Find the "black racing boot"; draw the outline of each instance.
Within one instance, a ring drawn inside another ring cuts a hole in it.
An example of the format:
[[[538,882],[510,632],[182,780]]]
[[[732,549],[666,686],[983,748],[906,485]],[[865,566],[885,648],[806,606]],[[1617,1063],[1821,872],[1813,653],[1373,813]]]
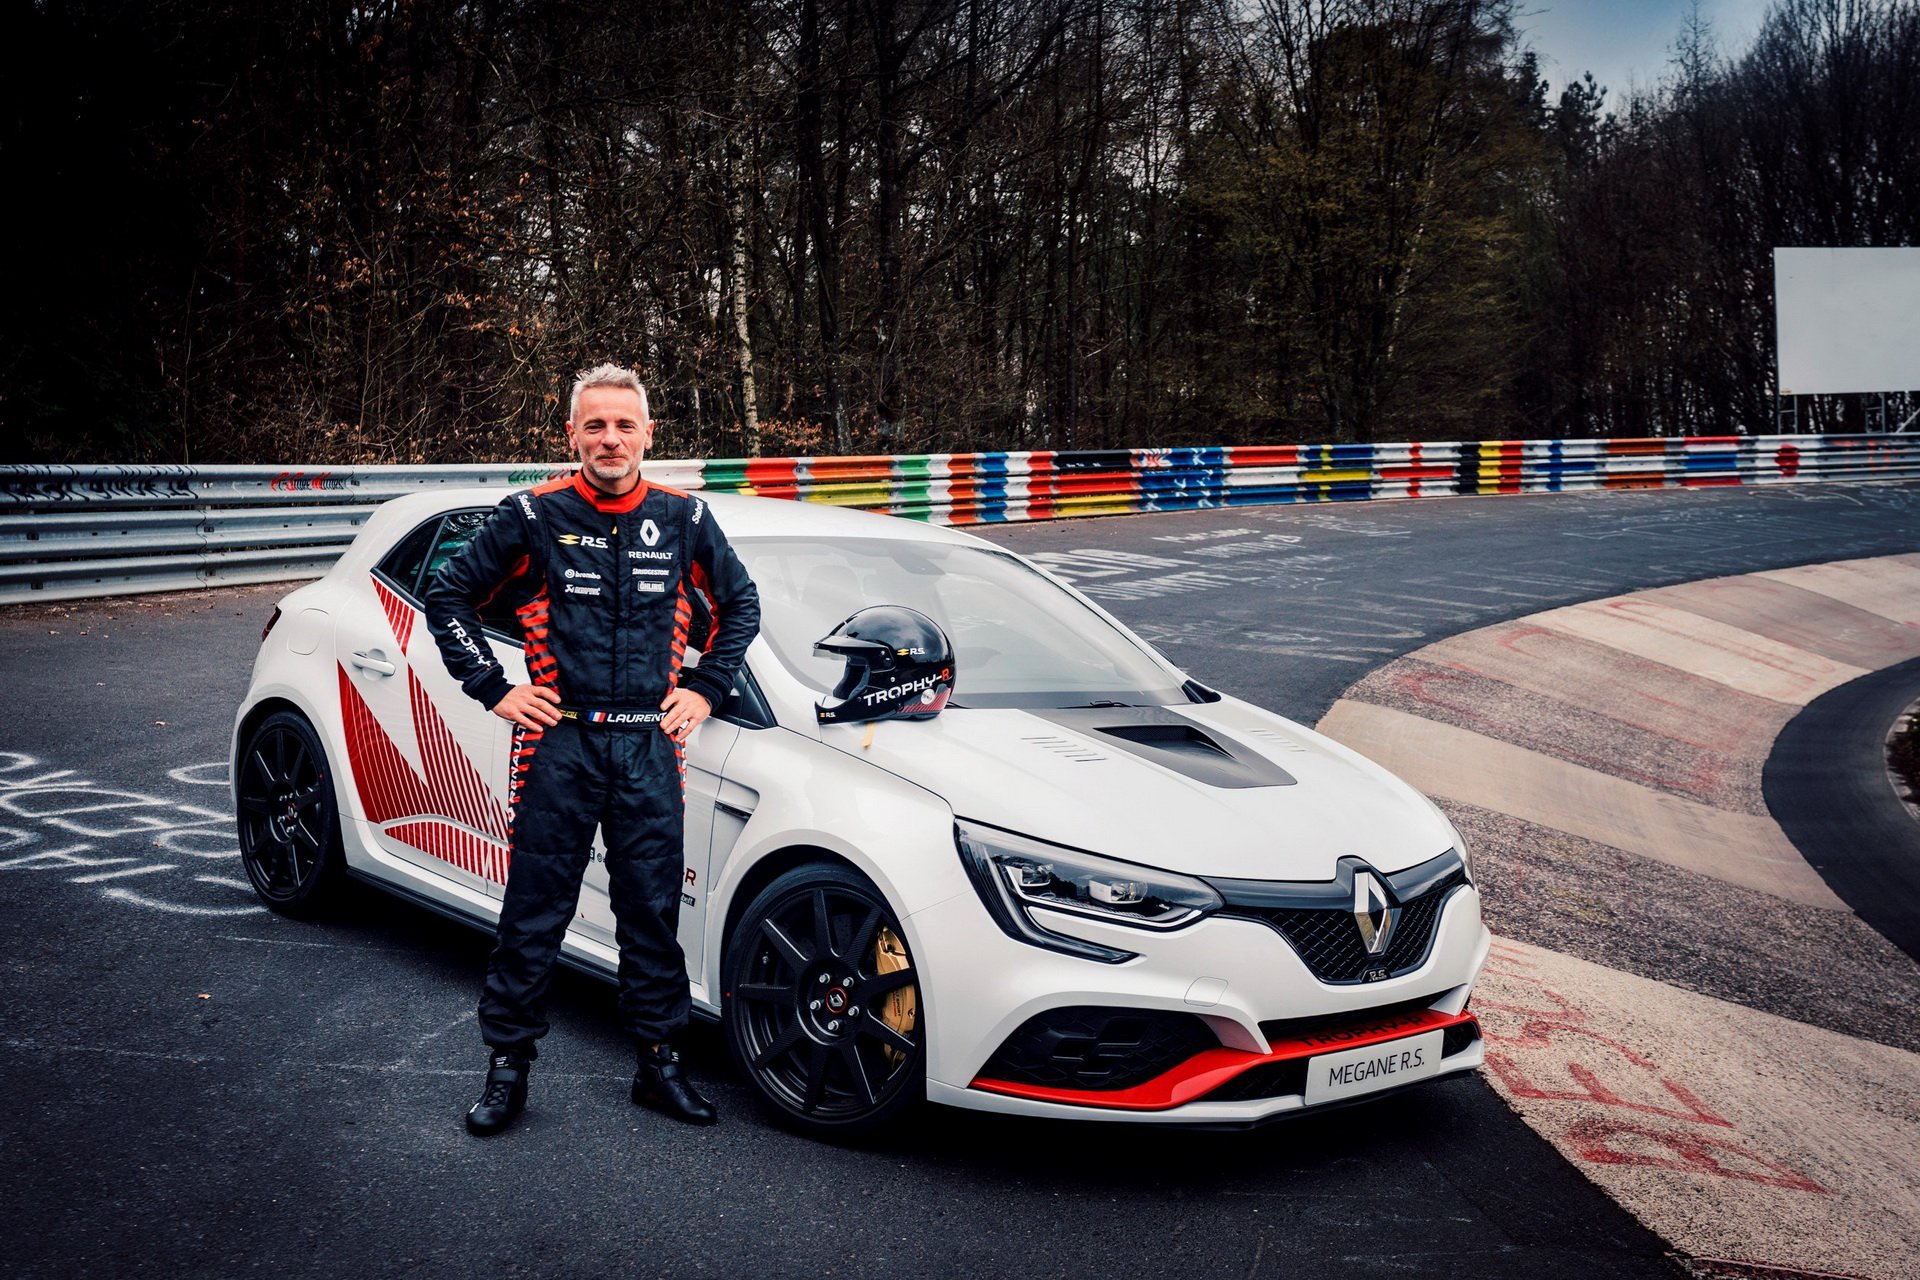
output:
[[[494,1050],[491,1054],[484,1092],[466,1114],[466,1126],[471,1133],[482,1136],[494,1134],[504,1130],[525,1107],[530,1059],[510,1051]]]
[[[719,1119],[715,1106],[695,1089],[680,1063],[679,1056],[669,1045],[663,1043],[639,1051],[638,1066],[632,1085],[631,1098],[634,1103],[652,1108],[678,1120],[697,1125],[712,1125]]]

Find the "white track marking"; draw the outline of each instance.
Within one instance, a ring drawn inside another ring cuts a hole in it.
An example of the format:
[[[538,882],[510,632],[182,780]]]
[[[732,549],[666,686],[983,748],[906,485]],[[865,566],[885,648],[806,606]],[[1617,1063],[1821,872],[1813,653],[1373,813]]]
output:
[[[150,864],[84,876],[70,878],[69,883],[88,884],[119,878],[157,873],[175,869],[174,864]]]

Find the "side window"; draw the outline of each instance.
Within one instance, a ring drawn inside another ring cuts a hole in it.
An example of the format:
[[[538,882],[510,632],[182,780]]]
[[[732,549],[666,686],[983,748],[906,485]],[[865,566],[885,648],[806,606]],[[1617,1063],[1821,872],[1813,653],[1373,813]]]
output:
[[[469,510],[452,513],[446,516],[433,540],[425,563],[422,581],[423,585],[480,530],[491,511]],[[510,591],[502,590],[481,606],[480,615],[483,626],[516,643],[521,641],[522,633]]]
[[[425,522],[400,542],[378,566],[380,572],[418,603],[432,577],[483,525],[489,513],[483,509],[457,512]],[[480,608],[482,625],[517,644],[523,636],[509,591],[502,591]]]
[[[420,593],[421,569],[443,519],[437,516],[418,527],[398,544],[378,566],[379,572],[408,595],[417,599]]]
[[[449,559],[476,534],[486,518],[487,513],[478,511],[461,511],[446,516],[431,544],[431,553],[426,557],[425,574],[422,579],[423,585]]]

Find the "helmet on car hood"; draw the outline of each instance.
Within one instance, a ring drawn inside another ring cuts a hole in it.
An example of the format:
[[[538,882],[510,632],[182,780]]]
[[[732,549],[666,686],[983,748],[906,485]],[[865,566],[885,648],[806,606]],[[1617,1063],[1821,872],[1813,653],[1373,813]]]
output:
[[[886,718],[919,719],[934,717],[946,706],[955,676],[952,646],[940,626],[924,614],[905,606],[877,605],[855,612],[814,645],[814,652],[840,656],[846,663],[842,677],[827,699],[816,705],[821,724],[867,722]]]

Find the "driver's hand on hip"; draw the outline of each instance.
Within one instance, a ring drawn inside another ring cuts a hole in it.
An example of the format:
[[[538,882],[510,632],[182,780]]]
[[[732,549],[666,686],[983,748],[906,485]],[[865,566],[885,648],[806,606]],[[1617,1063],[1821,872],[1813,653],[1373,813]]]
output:
[[[492,709],[492,713],[529,730],[539,730],[558,724],[562,717],[558,709],[561,699],[557,691],[549,687],[530,684],[520,684],[513,687]]]
[[[662,728],[675,742],[684,743],[694,728],[711,714],[711,704],[704,696],[685,688],[676,687],[668,693],[662,704]]]

